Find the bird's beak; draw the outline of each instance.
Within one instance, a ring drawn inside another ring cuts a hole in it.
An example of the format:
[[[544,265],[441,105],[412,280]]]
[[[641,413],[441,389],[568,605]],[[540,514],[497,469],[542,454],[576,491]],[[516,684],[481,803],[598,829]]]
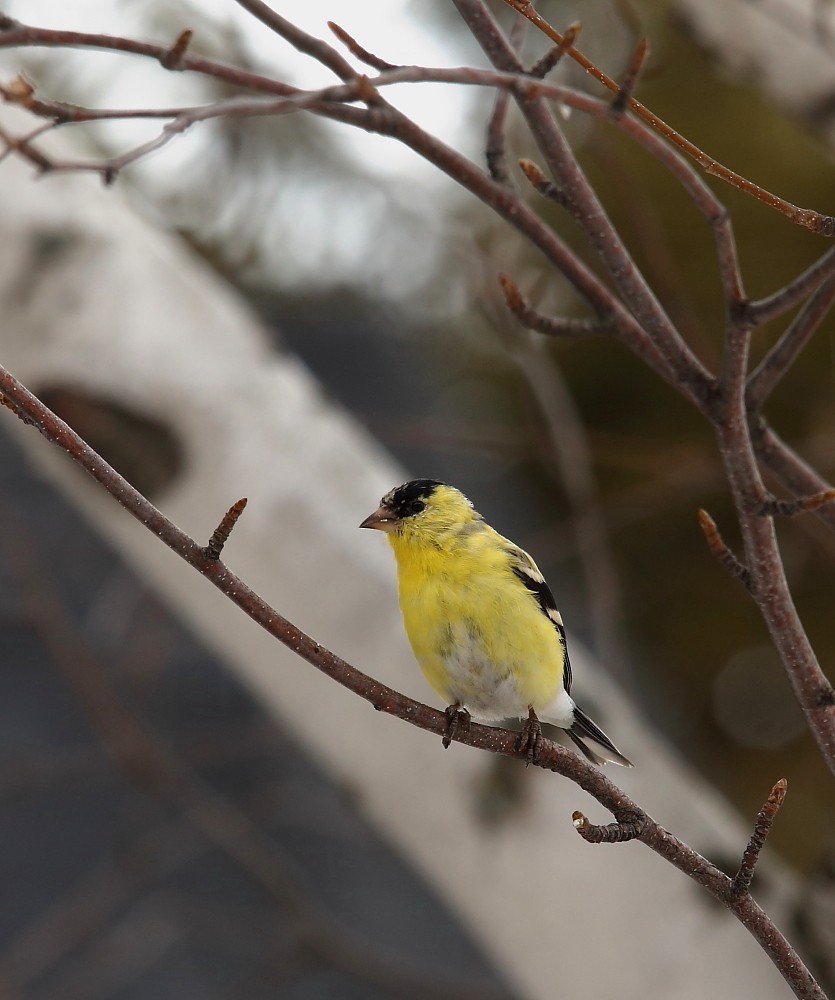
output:
[[[379,530],[385,532],[389,532],[395,529],[397,525],[397,518],[385,507],[381,506],[361,523],[359,527]]]

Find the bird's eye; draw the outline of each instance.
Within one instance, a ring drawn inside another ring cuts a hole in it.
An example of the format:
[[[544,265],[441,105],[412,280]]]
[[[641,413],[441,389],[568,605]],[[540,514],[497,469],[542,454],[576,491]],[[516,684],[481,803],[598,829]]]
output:
[[[409,508],[410,512],[415,514],[420,512],[424,510],[426,506],[424,502],[420,500],[415,500],[410,503]]]

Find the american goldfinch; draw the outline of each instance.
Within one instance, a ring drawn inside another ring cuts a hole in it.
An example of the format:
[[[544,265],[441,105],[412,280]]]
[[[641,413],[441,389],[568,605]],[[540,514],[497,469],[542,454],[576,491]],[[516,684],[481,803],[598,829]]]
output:
[[[445,746],[460,721],[466,726],[470,713],[484,720],[526,718],[521,745],[533,751],[540,738],[539,719],[563,728],[589,761],[632,766],[600,728],[570,698],[571,672],[563,623],[545,579],[529,555],[489,526],[460,491],[437,480],[419,479],[397,487],[382,497],[379,509],[364,520],[360,527],[385,531],[397,563],[399,600],[407,635],[420,666],[430,685],[447,701],[450,721]]]

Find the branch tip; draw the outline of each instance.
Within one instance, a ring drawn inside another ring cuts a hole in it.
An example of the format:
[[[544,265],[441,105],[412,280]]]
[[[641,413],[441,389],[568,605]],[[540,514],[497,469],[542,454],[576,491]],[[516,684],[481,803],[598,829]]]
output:
[[[248,498],[241,498],[229,508],[203,550],[205,557],[215,561],[219,559],[222,550],[231,533],[248,502]]]
[[[610,118],[616,119],[622,116],[629,106],[649,52],[649,43],[647,38],[642,38],[637,45],[624,77],[610,106]]]
[[[564,317],[549,317],[539,313],[530,306],[512,279],[502,273],[497,276],[508,308],[526,328],[549,336],[579,337],[605,334],[610,326],[610,319],[605,316],[587,319]]]
[[[563,207],[567,207],[568,201],[566,194],[550,180],[536,163],[526,158],[521,158],[517,163],[529,182],[537,192]]]
[[[788,517],[793,517],[799,514],[814,511],[835,499],[835,489],[828,489],[803,498],[792,500],[781,500],[773,497],[759,502],[754,506],[754,512],[760,516],[769,517],[781,516]]]
[[[542,56],[537,62],[533,64],[528,72],[530,76],[542,79],[559,63],[565,53],[572,48],[583,26],[580,21],[575,21],[566,28],[561,41]]]
[[[183,69],[183,61],[184,57],[193,37],[193,31],[190,29],[184,29],[178,35],[170,49],[165,53],[160,56],[159,61],[163,68],[168,70],[175,71]]]
[[[704,535],[710,551],[730,574],[741,581],[749,592],[753,589],[749,568],[742,563],[725,543],[720,534],[716,523],[706,510],[700,509],[696,512],[699,524]]]
[[[326,25],[341,43],[360,61],[380,71],[394,70],[398,68],[397,64],[389,63],[363,47],[343,28],[335,22],[329,20]]]
[[[759,857],[775,818],[784,801],[787,791],[787,780],[783,778],[775,783],[766,801],[758,813],[751,838],[744,852],[739,869],[731,882],[730,893],[732,897],[737,898],[748,894]]]
[[[591,824],[587,817],[581,811],[575,811],[572,815],[572,821],[575,828],[583,839],[589,843],[624,843],[640,837],[646,825],[646,816],[639,813],[635,813],[624,817],[613,823],[602,825]]]

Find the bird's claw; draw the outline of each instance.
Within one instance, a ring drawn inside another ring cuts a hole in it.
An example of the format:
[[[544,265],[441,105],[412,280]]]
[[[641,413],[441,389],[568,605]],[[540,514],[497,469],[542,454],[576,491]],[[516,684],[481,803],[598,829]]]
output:
[[[444,710],[448,720],[445,734],[442,740],[443,746],[447,750],[459,729],[463,732],[469,731],[471,718],[470,713],[465,709],[461,707],[458,702],[448,707]]]
[[[525,721],[516,743],[515,748],[517,752],[526,752],[527,766],[536,762],[542,741],[542,726],[534,710],[530,708],[528,717]]]

